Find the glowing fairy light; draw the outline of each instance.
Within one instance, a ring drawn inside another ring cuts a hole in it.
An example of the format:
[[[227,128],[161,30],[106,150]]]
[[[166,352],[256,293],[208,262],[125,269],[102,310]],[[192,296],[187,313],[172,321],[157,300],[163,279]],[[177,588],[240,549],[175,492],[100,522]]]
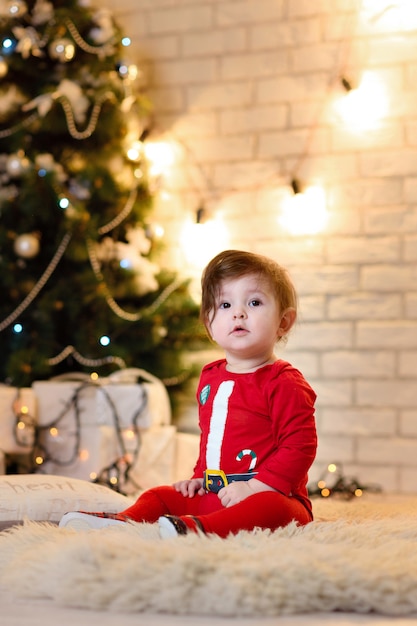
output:
[[[219,217],[214,219],[209,219],[202,223],[195,222],[188,220],[184,225],[181,236],[181,246],[184,253],[187,264],[197,270],[201,270],[214,255],[227,247],[228,243],[228,233],[226,227]]]
[[[379,128],[382,120],[387,114],[389,107],[388,97],[385,86],[377,75],[372,72],[365,72],[360,83],[357,88],[352,88],[344,95],[336,101],[335,106],[336,110],[342,121],[349,129],[355,132],[362,132]]]
[[[154,177],[157,177],[164,173],[171,168],[175,160],[174,150],[172,145],[167,142],[147,142],[143,144],[146,158],[149,164],[149,174]]]
[[[88,460],[90,456],[89,451],[86,449],[81,449],[79,455],[79,459],[84,462]]]
[[[286,198],[283,203],[282,210],[279,220],[282,226],[289,232],[294,235],[302,235],[315,234],[323,231],[326,226],[328,217],[324,190],[318,186],[312,186],[307,188],[302,192],[298,192]]]
[[[144,144],[140,141],[135,141],[129,148],[127,151],[127,156],[129,160],[133,162],[137,162],[140,161],[143,155],[144,151]]]
[[[132,267],[132,263],[130,259],[122,259],[119,264],[122,269],[131,269]]]
[[[70,204],[69,199],[65,197],[63,197],[59,199],[58,204],[60,208],[64,210],[68,208]]]

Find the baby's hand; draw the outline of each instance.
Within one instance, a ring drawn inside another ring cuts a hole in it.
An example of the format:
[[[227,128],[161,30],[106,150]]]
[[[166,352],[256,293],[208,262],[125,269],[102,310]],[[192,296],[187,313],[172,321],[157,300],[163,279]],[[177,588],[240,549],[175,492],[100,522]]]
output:
[[[184,480],[177,482],[173,485],[176,491],[180,492],[184,497],[193,497],[197,493],[198,495],[202,495],[206,492],[203,487],[203,479],[196,478],[192,479]]]
[[[267,491],[276,491],[275,489],[255,478],[253,478],[247,481],[240,481],[232,482],[225,487],[219,490],[218,496],[223,506],[227,508],[244,500],[248,497],[256,493]]]
[[[221,501],[222,505],[227,508],[236,504],[244,500],[254,493],[247,481],[240,481],[236,482],[232,482],[218,491],[218,496]]]

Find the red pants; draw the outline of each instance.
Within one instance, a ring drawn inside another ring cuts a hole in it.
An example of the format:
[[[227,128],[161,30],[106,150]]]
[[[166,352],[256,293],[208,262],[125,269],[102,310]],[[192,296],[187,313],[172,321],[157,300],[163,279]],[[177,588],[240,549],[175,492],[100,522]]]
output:
[[[133,505],[119,514],[138,522],[155,523],[160,516],[167,514],[178,516],[191,515],[197,517],[206,532],[225,537],[231,533],[235,534],[240,530],[252,530],[256,527],[273,530],[287,525],[294,520],[300,525],[304,525],[312,521],[312,516],[302,503],[295,499],[273,491],[267,491],[255,494],[237,504],[227,508],[223,507],[217,495],[213,493],[207,493],[202,496],[196,495],[191,498],[185,497],[171,486],[161,486],[145,491]]]

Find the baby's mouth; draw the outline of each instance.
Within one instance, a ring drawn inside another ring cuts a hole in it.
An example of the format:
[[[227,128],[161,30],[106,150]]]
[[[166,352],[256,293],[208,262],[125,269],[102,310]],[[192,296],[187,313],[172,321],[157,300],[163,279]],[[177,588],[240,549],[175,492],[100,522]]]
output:
[[[242,326],[238,325],[240,326],[235,326],[232,331],[232,334],[238,334],[247,332],[247,329]]]

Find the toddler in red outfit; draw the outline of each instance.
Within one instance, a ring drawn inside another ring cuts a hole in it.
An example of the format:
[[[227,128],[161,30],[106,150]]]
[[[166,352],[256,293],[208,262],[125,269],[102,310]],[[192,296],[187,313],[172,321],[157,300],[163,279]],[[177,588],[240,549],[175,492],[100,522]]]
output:
[[[64,515],[59,525],[77,528],[99,528],[132,520],[138,522],[158,522],[162,538],[181,535],[191,532],[213,533],[222,537],[244,530],[258,528],[274,530],[295,521],[302,526],[313,520],[312,509],[307,490],[308,471],[315,458],[317,443],[314,413],[315,393],[298,370],[275,356],[274,350],[277,342],[284,340],[296,321],[297,299],[294,287],[285,269],[269,258],[244,251],[229,250],[220,253],[207,265],[202,277],[201,319],[211,339],[224,350],[225,358],[206,365],[202,371],[197,391],[200,433],[200,451],[192,477],[168,486],[155,487],[142,493],[133,505],[118,514],[73,512]]]

